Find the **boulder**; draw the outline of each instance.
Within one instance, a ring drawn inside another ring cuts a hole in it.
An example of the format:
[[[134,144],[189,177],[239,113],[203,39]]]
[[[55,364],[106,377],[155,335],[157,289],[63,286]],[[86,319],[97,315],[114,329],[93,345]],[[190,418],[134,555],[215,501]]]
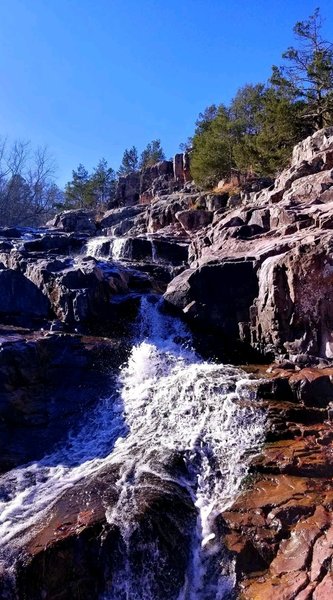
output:
[[[84,246],[86,242],[86,237],[78,234],[59,234],[47,233],[39,238],[29,241],[23,242],[22,249],[28,252],[43,252],[63,254],[69,254],[79,252]]]
[[[70,232],[94,234],[96,231],[96,218],[97,214],[95,210],[81,209],[65,210],[57,215],[46,225],[60,229],[66,232]]]
[[[18,316],[40,318],[47,318],[50,314],[50,303],[47,297],[43,294],[41,290],[22,274],[16,271],[10,269],[0,270],[0,313],[4,316]]]
[[[119,208],[112,209],[106,212],[100,220],[99,225],[100,229],[109,228],[113,226],[118,225],[124,221],[131,219],[142,213],[146,208],[142,206],[136,206],[126,205]]]
[[[189,208],[192,202],[192,195],[180,194],[175,193],[167,196],[152,203],[148,210],[148,218],[147,229],[148,233],[154,233],[170,225],[178,225],[179,229],[181,227],[176,215],[179,212]]]
[[[213,219],[213,212],[205,210],[197,210],[193,209],[191,210],[181,211],[176,213],[176,218],[180,223],[186,232],[190,232],[196,230],[201,229],[205,227],[211,223]]]
[[[256,274],[253,262],[249,261],[226,261],[220,264],[209,263],[194,269],[189,269],[180,274],[170,283],[164,296],[166,302],[180,310],[191,320],[196,320],[218,329],[227,335],[235,339],[240,338],[240,324],[249,320],[249,313],[250,307],[258,291]]]
[[[64,493],[49,512],[44,524],[32,538],[25,549],[25,557],[19,561],[17,569],[17,588],[19,596],[27,600],[58,599],[60,590],[66,589],[65,599],[80,600],[98,600],[102,595],[106,597],[118,591],[120,599],[124,575],[129,570],[132,578],[126,581],[126,590],[134,597],[144,598],[147,594],[157,600],[177,597],[183,583],[190,555],[191,543],[197,516],[191,497],[185,486],[167,476],[163,478],[151,473],[132,473],[131,492],[134,498],[130,514],[120,521],[112,522],[112,514],[116,512],[121,484],[122,464],[109,464]]]

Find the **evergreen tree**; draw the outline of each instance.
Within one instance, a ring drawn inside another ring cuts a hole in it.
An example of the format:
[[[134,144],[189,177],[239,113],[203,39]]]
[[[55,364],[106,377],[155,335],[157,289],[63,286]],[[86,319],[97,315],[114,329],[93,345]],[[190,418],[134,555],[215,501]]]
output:
[[[195,181],[202,187],[212,187],[222,178],[231,175],[232,168],[236,167],[233,152],[233,143],[229,113],[225,107],[220,106],[216,117],[209,122],[205,127],[198,130],[193,139],[193,149],[191,157],[191,172]]]
[[[214,119],[218,116],[219,111],[222,107],[222,105],[218,106],[214,104],[207,107],[203,112],[199,114],[198,118],[195,124],[196,125],[195,134],[199,134],[209,129],[210,125]]]
[[[302,116],[316,130],[333,123],[333,44],[323,39],[321,35],[322,21],[319,9],[316,9],[313,15],[304,21],[297,22],[293,29],[299,46],[288,48],[283,57],[285,64],[281,67],[273,67],[272,83],[278,87],[286,89],[294,95],[295,100],[304,101],[304,111]]]
[[[161,140],[157,139],[149,143],[142,153],[141,153],[139,165],[140,169],[144,169],[153,165],[162,160],[165,160],[165,155],[161,145]]]
[[[118,171],[118,176],[124,176],[134,172],[138,171],[139,165],[138,152],[136,147],[132,146],[130,149],[126,149],[124,152],[121,164]]]
[[[313,130],[309,125],[302,117],[305,107],[304,101],[292,99],[290,92],[286,88],[282,89],[271,86],[266,89],[264,100],[264,105],[259,119],[260,123],[260,128],[255,139],[255,171],[260,175],[274,175],[287,166],[291,156],[293,148],[297,143],[312,133]]]
[[[107,206],[114,198],[116,186],[116,175],[114,170],[110,167],[109,168],[107,162],[103,157],[99,162],[92,175],[90,178],[89,185],[90,190],[94,198],[94,204],[97,206]]]
[[[265,85],[260,83],[255,85],[247,84],[238,90],[231,103],[229,112],[230,118],[230,129],[232,134],[233,154],[236,166],[240,171],[251,172],[257,172],[258,162],[258,152],[256,142],[257,136],[261,129],[262,114],[265,107]]]
[[[85,167],[80,163],[77,169],[72,171],[72,180],[65,185],[65,205],[69,208],[80,208],[89,207],[94,204],[94,197],[90,182],[89,174]]]

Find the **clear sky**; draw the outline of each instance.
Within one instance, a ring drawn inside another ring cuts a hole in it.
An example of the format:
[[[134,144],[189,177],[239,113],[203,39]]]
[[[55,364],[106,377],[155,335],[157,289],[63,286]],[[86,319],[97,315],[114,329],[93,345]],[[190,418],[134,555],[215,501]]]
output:
[[[240,85],[268,80],[271,65],[280,63],[281,54],[293,41],[292,27],[296,21],[306,19],[318,5],[325,20],[323,33],[327,39],[333,40],[333,0],[0,0],[0,62],[1,80],[0,103],[0,134],[12,139],[30,139],[34,145],[48,145],[58,164],[58,180],[61,185],[71,177],[71,170],[82,162],[90,171],[102,156],[117,170],[125,147],[136,145],[140,152],[151,139],[160,138],[167,155],[173,155],[192,132],[198,113],[211,103],[229,102]]]

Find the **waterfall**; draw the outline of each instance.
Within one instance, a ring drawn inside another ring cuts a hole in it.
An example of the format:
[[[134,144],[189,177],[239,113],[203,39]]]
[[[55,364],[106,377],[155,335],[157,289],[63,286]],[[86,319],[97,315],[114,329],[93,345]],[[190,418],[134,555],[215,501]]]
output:
[[[154,263],[158,263],[158,257],[156,245],[154,240],[152,237],[151,241],[151,245],[152,261]]]
[[[264,417],[253,404],[257,383],[236,367],[203,362],[190,348],[190,338],[183,325],[173,318],[164,316],[146,298],[142,300],[138,341],[134,346],[128,363],[122,370],[120,378],[127,422],[131,434],[117,443],[117,450],[122,466],[119,484],[121,491],[118,503],[107,516],[110,523],[119,524],[128,543],[136,526],[131,517],[135,511],[133,504],[133,494],[129,493],[128,480],[133,492],[143,472],[154,472],[165,478],[163,466],[171,454],[177,452],[182,454],[189,470],[195,471],[195,481],[187,484],[198,512],[197,525],[193,535],[192,556],[178,600],[222,600],[235,584],[229,565],[224,574],[221,565],[223,553],[216,531],[216,516],[233,501],[248,468],[248,455],[258,450],[263,435]],[[105,600],[157,600],[153,591],[155,584],[146,572],[144,581],[133,580],[132,588],[128,578],[128,565],[125,565],[122,580],[105,595]]]
[[[88,240],[85,247],[85,252],[86,256],[90,256],[96,258],[108,256],[110,249],[110,238],[106,236],[97,236],[99,237],[94,237]]]
[[[86,256],[90,256],[96,258],[111,258],[115,260],[119,260],[124,257],[124,252],[128,243],[128,238],[116,237],[118,238],[112,238],[105,236],[98,236],[88,240],[85,248],[85,252]]]
[[[191,336],[179,320],[163,314],[157,302],[143,296],[139,319],[135,326],[136,337],[128,362],[121,369],[111,397],[102,400],[76,433],[71,434],[65,445],[40,461],[19,467],[0,477],[0,567],[9,570],[17,552],[28,539],[61,494],[84,478],[109,465],[119,465],[118,498],[116,504],[105,509],[107,522],[119,527],[123,542],[121,562],[111,580],[106,582],[102,600],[222,600],[234,586],[232,567],[225,559],[217,531],[216,516],[232,502],[248,469],[249,455],[257,451],[262,442],[265,419],[253,402],[257,383],[236,367],[205,362],[191,349]],[[144,493],[143,482],[150,479],[163,491],[165,485],[177,486],[189,496],[197,513],[196,524],[189,533],[190,544],[187,565],[180,581],[166,590],[163,586],[169,575],[167,559],[161,552],[158,540],[145,545],[145,563],[139,567],[132,550],[137,550],[139,525],[135,517],[142,508],[136,504],[137,492]],[[182,474],[171,469],[173,455],[181,458]]]
[[[120,260],[124,255],[124,251],[128,242],[128,239],[119,237],[120,238],[114,238],[112,242],[111,250],[111,254],[112,258],[116,260]]]

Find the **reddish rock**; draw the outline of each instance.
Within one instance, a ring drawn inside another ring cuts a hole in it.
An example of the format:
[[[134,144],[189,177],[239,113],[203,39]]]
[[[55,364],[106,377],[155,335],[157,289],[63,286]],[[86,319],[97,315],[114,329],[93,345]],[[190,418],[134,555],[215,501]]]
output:
[[[330,527],[329,531],[325,531],[323,535],[318,538],[314,546],[311,567],[311,581],[318,580],[321,574],[323,567],[323,565],[331,563],[333,556],[333,527]]]
[[[326,575],[321,583],[319,583],[313,594],[313,600],[332,600],[333,596],[333,575],[331,572]]]
[[[308,581],[306,573],[302,572],[296,572],[291,575],[293,576],[285,575],[266,581],[261,581],[259,580],[249,584],[244,588],[243,593],[244,600],[295,600],[299,592],[304,588]]]
[[[327,514],[322,507],[317,507],[315,515],[296,524],[292,531],[289,539],[285,540],[281,543],[276,558],[271,562],[270,569],[273,575],[279,575],[292,572],[305,570],[308,566],[314,542],[318,537],[322,529],[327,522]]]
[[[310,583],[307,587],[298,594],[297,595],[295,598],[295,600],[312,600],[313,596],[312,595],[314,590],[316,586],[314,583]]]
[[[201,229],[208,225],[212,222],[213,216],[213,212],[205,210],[199,210],[193,209],[191,210],[183,211],[176,213],[176,217],[184,229],[187,233],[196,230]]]

